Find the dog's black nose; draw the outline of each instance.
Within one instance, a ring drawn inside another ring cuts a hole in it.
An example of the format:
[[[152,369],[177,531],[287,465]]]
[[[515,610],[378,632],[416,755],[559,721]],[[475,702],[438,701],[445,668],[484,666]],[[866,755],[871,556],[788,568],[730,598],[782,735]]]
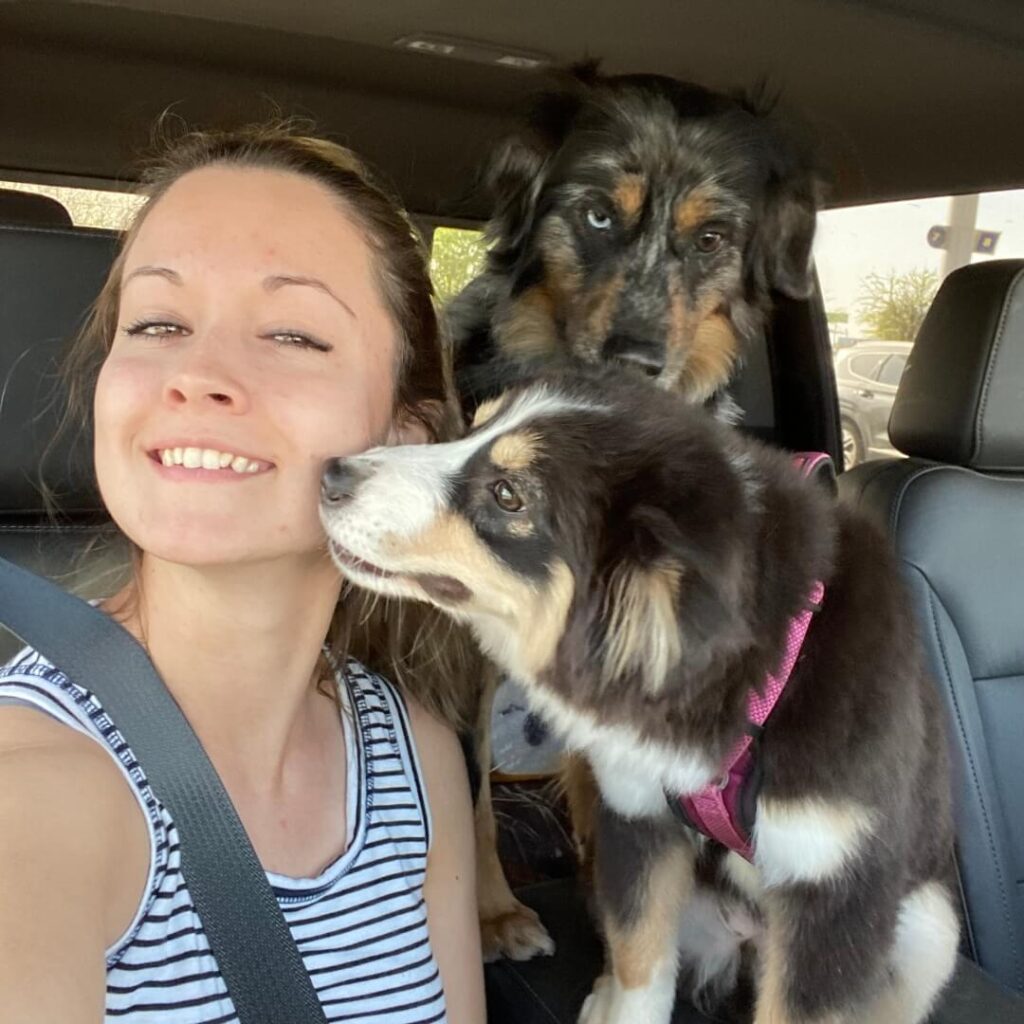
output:
[[[331,504],[340,504],[353,498],[360,483],[369,475],[368,468],[352,459],[344,458],[332,458],[325,461],[321,481],[321,494],[323,502]]]
[[[624,334],[611,335],[603,347],[603,359],[619,361],[638,369],[652,377],[657,377],[664,369],[666,357],[665,346],[662,342],[653,341]]]

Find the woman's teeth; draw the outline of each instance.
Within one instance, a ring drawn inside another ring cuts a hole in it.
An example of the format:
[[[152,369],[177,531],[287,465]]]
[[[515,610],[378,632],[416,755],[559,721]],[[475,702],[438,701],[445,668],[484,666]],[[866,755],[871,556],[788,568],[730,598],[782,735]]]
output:
[[[158,450],[157,455],[164,466],[182,466],[189,469],[221,470],[229,468],[237,473],[257,473],[266,465],[258,460],[251,460],[243,456],[211,449],[202,449],[195,447],[177,447]]]

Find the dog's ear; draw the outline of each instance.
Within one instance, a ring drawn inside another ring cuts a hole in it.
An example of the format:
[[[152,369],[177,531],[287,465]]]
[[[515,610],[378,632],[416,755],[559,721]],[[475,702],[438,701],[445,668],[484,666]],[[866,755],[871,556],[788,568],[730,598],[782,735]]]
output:
[[[820,189],[816,177],[806,172],[788,180],[774,177],[768,188],[764,209],[757,231],[755,246],[758,258],[755,270],[762,288],[774,289],[796,299],[806,299],[814,290],[812,254]]]
[[[491,240],[491,262],[499,271],[508,272],[518,267],[535,224],[538,201],[544,188],[547,167],[569,133],[583,103],[584,82],[570,77],[562,79],[561,88],[541,95],[534,103],[526,131],[504,141],[496,150],[485,173],[484,184],[493,207],[487,230]]]
[[[763,83],[754,93],[749,93],[741,99],[741,104],[760,121],[770,162],[762,212],[754,241],[755,256],[753,267],[759,290],[774,289],[794,298],[805,299],[814,291],[812,252],[818,210],[825,191],[825,181],[808,132],[792,114],[786,114],[784,123],[776,112],[780,96]]]
[[[631,509],[615,547],[620,548],[604,589],[603,613],[606,681],[637,673],[650,693],[658,692],[680,664],[687,675],[701,673],[716,656],[740,644],[747,633],[739,608],[740,569],[722,552],[713,552],[686,536],[673,515],[653,505],[640,504]]]
[[[638,674],[646,691],[653,693],[661,692],[669,673],[679,664],[682,651],[677,609],[681,570],[669,559],[647,566],[631,560],[618,563],[610,574],[604,596],[604,654],[602,668],[607,683]]]
[[[517,136],[506,140],[495,152],[485,175],[485,185],[492,204],[492,212],[488,224],[488,233],[492,239],[491,260],[502,272],[510,270],[518,263],[521,252],[532,230],[537,201],[543,186],[543,171],[547,156],[539,140]]]

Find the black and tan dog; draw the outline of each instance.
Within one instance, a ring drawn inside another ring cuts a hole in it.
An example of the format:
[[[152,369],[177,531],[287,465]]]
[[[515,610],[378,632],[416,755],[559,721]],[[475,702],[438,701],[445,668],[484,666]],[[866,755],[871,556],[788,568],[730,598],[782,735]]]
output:
[[[810,264],[819,182],[807,151],[783,130],[766,102],[726,96],[655,74],[602,77],[590,66],[578,68],[568,87],[541,99],[525,134],[504,144],[487,174],[495,211],[486,229],[491,243],[486,270],[447,307],[446,316],[454,341],[457,385],[468,420],[476,406],[527,374],[570,362],[627,364],[697,404],[720,398],[748,344],[760,331],[774,291],[805,298],[813,286]]]
[[[337,564],[352,581],[379,593],[428,601],[472,628],[486,653],[528,688],[532,701],[592,765],[602,794],[596,830],[596,890],[611,968],[584,1007],[581,1021],[625,1024],[668,1022],[676,990],[679,952],[698,976],[733,977],[741,943],[755,953],[757,1024],[914,1024],[923,1019],[954,967],[959,928],[949,883],[952,849],[944,726],[894,560],[874,528],[799,476],[786,458],[647,384],[609,372],[569,374],[523,386],[478,410],[477,425],[465,439],[445,445],[379,450],[326,465],[321,513]],[[787,687],[759,740],[761,776],[751,863],[696,838],[670,812],[665,795],[695,793],[718,776],[721,761],[745,728],[746,697],[779,662],[789,628],[818,580],[826,592]],[[713,915],[693,892],[695,874],[714,878],[720,891]]]
[[[478,405],[529,373],[569,364],[609,364],[637,371],[654,385],[677,392],[695,404],[710,404],[726,419],[737,413],[727,388],[748,344],[761,331],[775,291],[800,298],[813,289],[810,261],[819,184],[811,158],[762,101],[730,97],[658,75],[600,76],[592,65],[576,68],[564,87],[541,98],[526,131],[500,148],[487,177],[495,210],[487,228],[491,246],[486,270],[445,309],[454,344],[457,389],[468,422]],[[536,915],[513,898],[496,855],[488,778],[490,713],[496,677],[485,667],[475,739],[482,781],[477,808],[478,886],[485,954],[525,957],[552,947]],[[578,762],[569,778],[574,822],[585,833],[592,786]]]

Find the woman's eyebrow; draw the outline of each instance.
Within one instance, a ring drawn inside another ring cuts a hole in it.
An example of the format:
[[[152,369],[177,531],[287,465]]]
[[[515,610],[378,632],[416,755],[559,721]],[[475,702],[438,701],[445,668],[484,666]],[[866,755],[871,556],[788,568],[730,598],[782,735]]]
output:
[[[125,277],[122,283],[122,288],[132,280],[137,277],[146,276],[154,276],[163,277],[171,283],[179,286],[183,283],[180,275],[175,271],[164,267],[147,265],[143,265],[135,269]]]
[[[276,291],[285,286],[293,285],[311,287],[329,296],[345,309],[353,319],[358,319],[352,308],[329,288],[323,281],[312,277],[288,275],[273,275],[264,279],[263,288],[269,292]]]

